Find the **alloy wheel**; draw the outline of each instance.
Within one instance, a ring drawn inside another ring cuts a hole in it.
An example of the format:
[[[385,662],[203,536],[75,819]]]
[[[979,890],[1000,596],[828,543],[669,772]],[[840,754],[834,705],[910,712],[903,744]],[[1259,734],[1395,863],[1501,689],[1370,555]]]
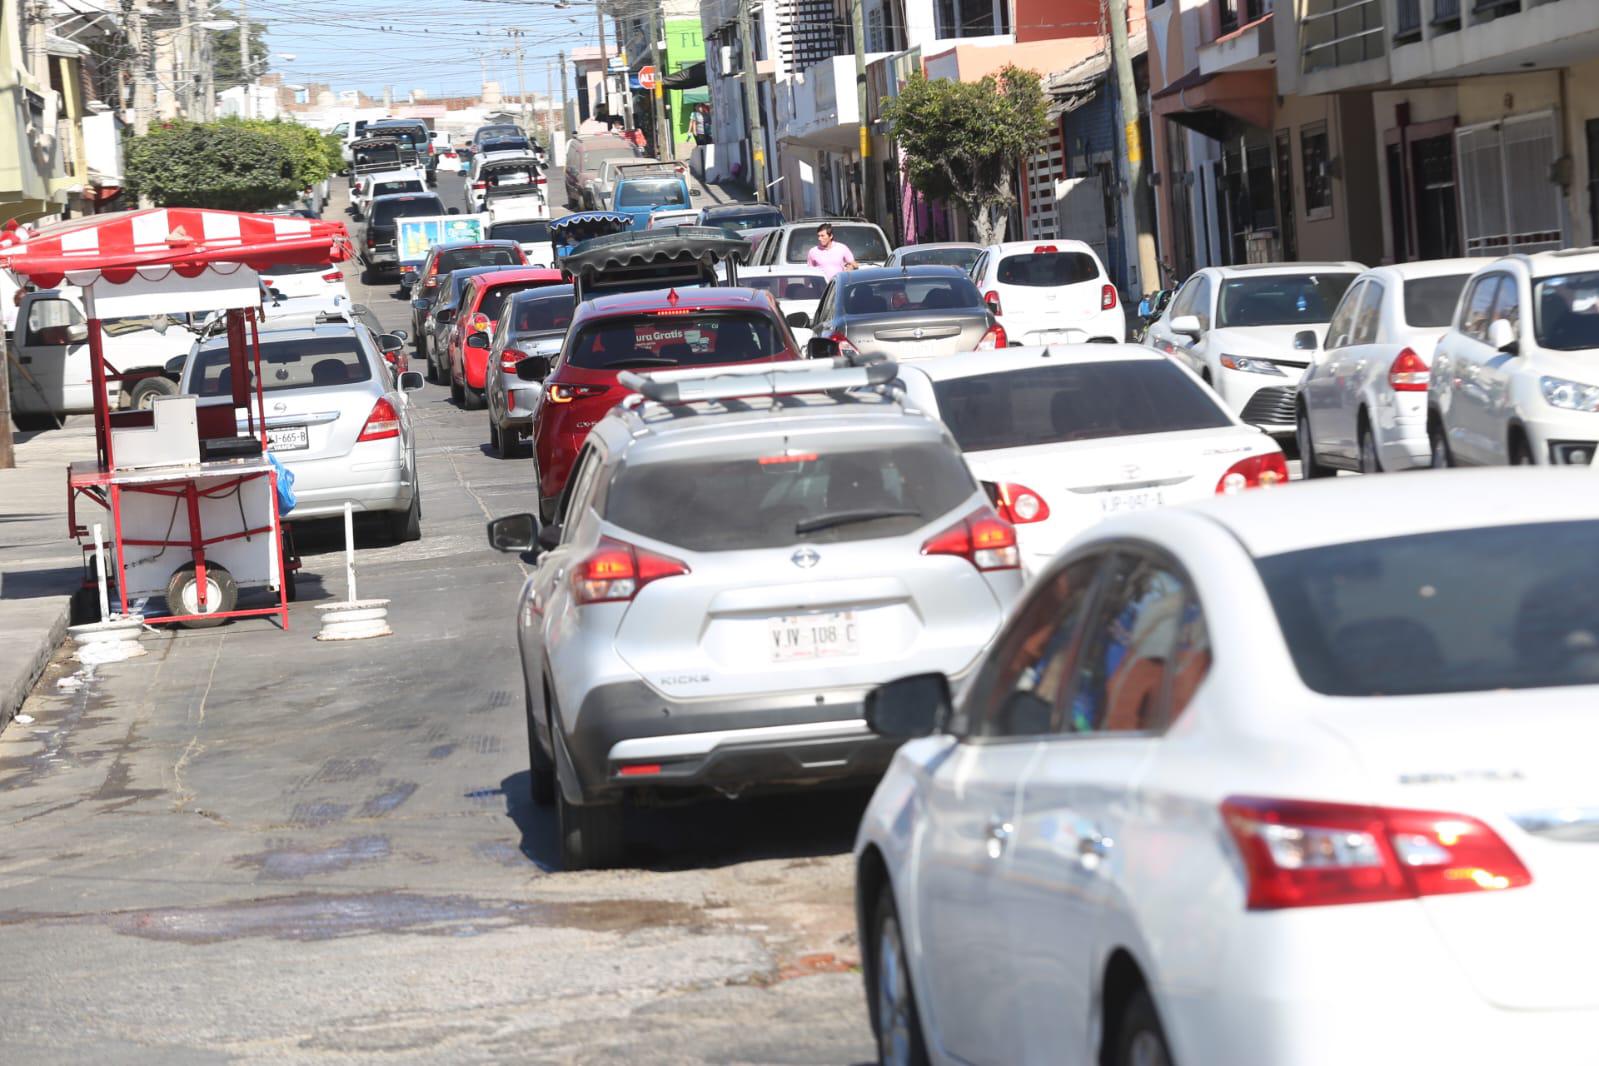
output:
[[[879,936],[876,972],[879,1058],[881,1063],[905,1066],[913,1062],[912,1053],[913,1042],[911,1017],[914,1010],[897,919],[890,914],[883,921]]]

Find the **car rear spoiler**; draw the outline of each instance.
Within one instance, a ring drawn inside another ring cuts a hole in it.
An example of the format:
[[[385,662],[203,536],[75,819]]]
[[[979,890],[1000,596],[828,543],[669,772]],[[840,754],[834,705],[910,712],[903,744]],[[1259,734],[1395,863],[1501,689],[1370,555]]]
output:
[[[570,247],[558,247],[557,264],[573,278],[579,301],[603,294],[719,284],[716,269],[718,263],[727,263],[728,285],[737,285],[737,263],[747,251],[748,243],[717,228],[685,225],[654,230],[619,232],[590,238]],[[564,243],[555,233],[557,226],[574,216],[568,216],[550,224],[558,246]]]

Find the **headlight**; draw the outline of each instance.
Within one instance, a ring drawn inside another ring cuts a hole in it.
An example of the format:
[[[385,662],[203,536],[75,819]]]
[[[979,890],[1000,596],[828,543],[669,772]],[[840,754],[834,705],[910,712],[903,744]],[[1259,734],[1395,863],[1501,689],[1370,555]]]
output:
[[[1544,400],[1551,406],[1564,409],[1588,412],[1599,412],[1599,387],[1565,379],[1544,376],[1539,379]]]
[[[1284,376],[1282,371],[1274,364],[1266,360],[1223,354],[1219,359],[1221,366],[1228,369],[1244,372],[1278,376]]]

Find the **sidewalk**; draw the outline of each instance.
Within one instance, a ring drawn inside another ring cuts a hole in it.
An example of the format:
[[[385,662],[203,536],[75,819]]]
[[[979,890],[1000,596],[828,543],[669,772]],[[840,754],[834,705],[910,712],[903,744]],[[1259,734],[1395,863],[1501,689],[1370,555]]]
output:
[[[0,728],[10,721],[64,635],[69,620],[70,598],[82,580],[82,552],[66,535],[66,467],[70,461],[94,457],[93,421],[85,415],[69,419],[64,429],[16,434],[16,468],[0,471],[0,635]]]

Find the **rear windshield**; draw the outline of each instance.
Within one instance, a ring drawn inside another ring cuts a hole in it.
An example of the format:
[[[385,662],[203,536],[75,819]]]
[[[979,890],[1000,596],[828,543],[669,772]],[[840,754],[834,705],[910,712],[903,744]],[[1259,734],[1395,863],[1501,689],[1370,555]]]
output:
[[[275,264],[266,273],[270,276],[288,276],[331,272],[338,269],[331,263],[324,263],[320,264]]]
[[[786,350],[774,322],[762,314],[711,311],[687,317],[646,315],[614,317],[588,326],[575,339],[566,358],[573,367],[589,369],[645,369],[683,365],[716,365],[756,361],[770,358]]]
[[[960,456],[946,446],[930,443],[897,445],[867,450],[793,454],[774,441],[773,454],[700,461],[622,466],[608,489],[605,519],[622,528],[693,551],[719,551],[790,547],[798,543],[826,544],[905,535],[956,509],[976,488]]]
[[[507,247],[474,247],[441,252],[438,257],[437,272],[446,273],[461,269],[489,266],[500,266],[521,265],[522,259],[517,250]]]
[[[380,225],[392,223],[395,219],[405,217],[423,217],[445,214],[441,201],[437,196],[429,195],[390,201],[376,202],[372,208],[371,219],[373,224]]]
[[[265,393],[307,388],[322,388],[366,381],[372,377],[371,367],[353,334],[275,341],[264,339],[259,343]],[[228,395],[233,391],[228,349],[221,346],[201,349],[190,372],[189,392],[202,397]]]
[[[827,283],[823,278],[809,275],[770,275],[750,278],[739,277],[740,285],[758,290],[769,291],[779,300],[820,301]]]
[[[1030,287],[1054,287],[1096,281],[1100,276],[1099,264],[1092,255],[1081,252],[1038,252],[1006,256],[998,262],[997,282],[1006,285]]]
[[[850,281],[845,290],[843,301],[845,313],[851,315],[896,312],[900,311],[981,310],[983,305],[975,286],[966,278],[945,276],[933,277],[896,276],[870,281]]]
[[[568,294],[513,301],[514,321],[509,325],[513,334],[522,334],[565,330],[570,324],[576,303],[575,294]]]
[[[1445,328],[1451,325],[1458,298],[1470,274],[1412,279],[1404,283],[1404,317],[1409,326],[1421,328]]]
[[[1586,272],[1539,279],[1534,286],[1535,327],[1538,343],[1545,348],[1567,351],[1599,348],[1599,272]]]
[[[481,127],[475,135],[475,140],[480,141],[510,137],[515,138],[521,135],[521,128],[511,125]]]
[[[1332,312],[1357,275],[1346,273],[1333,274],[1273,275],[1258,277],[1229,278],[1222,282],[1217,308],[1216,325],[1221,328],[1313,324],[1325,324],[1330,320]]]
[[[497,153],[516,151],[526,152],[530,150],[529,142],[520,138],[510,138],[482,142],[480,146],[482,153],[486,155]]]
[[[494,239],[512,240],[522,243],[546,242],[550,240],[548,221],[526,221],[526,222],[495,223],[490,229],[490,236]]]
[[[421,193],[426,191],[423,181],[412,179],[381,182],[375,184],[372,191],[372,196],[409,193]]]
[[[365,165],[399,161],[400,153],[399,146],[392,144],[355,149],[355,161],[361,165]]]
[[[617,207],[634,207],[687,206],[686,190],[682,182],[676,179],[629,179],[619,184],[616,203]]]
[[[878,230],[871,225],[833,224],[834,240],[848,248],[858,261],[877,262],[887,261],[889,253]],[[791,234],[785,257],[789,263],[806,263],[809,251],[817,245],[815,228],[795,229]]]
[[[1309,688],[1333,696],[1381,696],[1599,684],[1599,566],[1599,523],[1592,520],[1455,530],[1323,547],[1265,557],[1256,562],[1299,674]]]
[[[1206,391],[1169,361],[1148,359],[1041,366],[1031,369],[935,381],[933,387],[940,416],[964,451],[978,451],[1143,434],[1226,427],[1232,422]]]
[[[900,250],[898,262],[905,265],[937,265],[952,266],[962,269],[969,269],[981,253],[981,249],[947,248],[932,248],[916,250]]]
[[[718,216],[712,215],[705,217],[705,224],[718,227],[731,235],[737,236],[751,229],[776,227],[784,224],[784,218],[780,212],[774,210],[770,212]]]

